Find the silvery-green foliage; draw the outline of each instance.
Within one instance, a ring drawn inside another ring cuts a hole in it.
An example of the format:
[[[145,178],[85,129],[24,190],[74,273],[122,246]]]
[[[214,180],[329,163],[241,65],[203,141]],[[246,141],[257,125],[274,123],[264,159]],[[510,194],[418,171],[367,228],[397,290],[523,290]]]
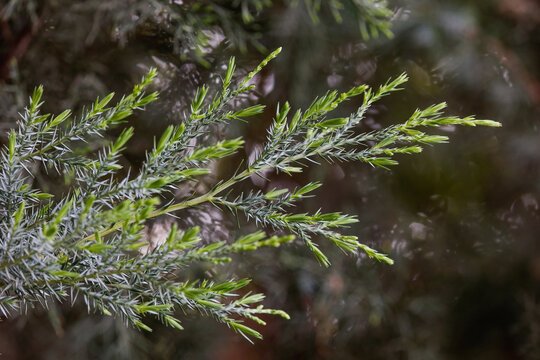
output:
[[[197,140],[217,125],[254,116],[264,111],[264,106],[257,105],[235,110],[231,105],[237,97],[253,89],[251,81],[262,68],[279,53],[280,48],[272,53],[253,71],[237,84],[233,84],[234,58],[230,60],[219,90],[209,99],[209,87],[200,87],[191,103],[189,115],[175,126],[169,126],[155,143],[137,174],[119,175],[119,160],[133,133],[132,127],[126,127],[115,140],[94,155],[76,151],[81,145],[103,135],[106,130],[126,122],[133,112],[158,99],[158,94],[145,92],[157,73],[152,69],[130,93],[113,103],[114,93],[98,99],[76,117],[69,109],[57,115],[41,114],[43,87],[36,88],[16,128],[10,131],[8,144],[0,154],[0,311],[6,315],[35,306],[46,306],[49,300],[73,302],[80,297],[91,311],[121,317],[128,323],[146,330],[152,330],[142,321],[150,315],[175,328],[182,329],[181,321],[174,316],[176,310],[195,311],[211,316],[247,337],[261,337],[260,333],[243,323],[247,319],[263,325],[262,314],[273,314],[288,318],[286,312],[262,307],[263,295],[242,292],[249,279],[214,281],[210,279],[185,280],[178,272],[195,263],[205,262],[216,264],[231,261],[235,253],[254,251],[265,246],[278,246],[295,240],[305,243],[319,261],[327,267],[330,263],[317,244],[325,238],[353,257],[361,253],[390,264],[392,259],[359,242],[357,238],[340,232],[343,227],[356,221],[354,216],[338,213],[294,213],[292,207],[322,184],[310,183],[294,190],[274,189],[268,192],[254,191],[231,197],[231,189],[252,176],[271,170],[289,174],[301,172],[305,166],[320,159],[331,161],[359,161],[384,168],[397,164],[393,155],[419,153],[422,145],[446,142],[447,137],[425,133],[423,128],[445,125],[498,126],[497,122],[441,115],[444,103],[416,111],[405,122],[367,133],[357,132],[357,126],[373,103],[399,88],[408,78],[403,74],[376,89],[361,84],[344,93],[331,91],[313,101],[307,109],[292,111],[288,102],[279,107],[269,129],[266,144],[251,162],[241,164],[231,177],[220,181],[205,193],[191,195],[174,203],[160,204],[160,196],[210,172],[210,164],[237,152],[244,145],[241,138],[220,140],[210,144],[192,146]],[[263,230],[228,241],[200,240],[198,227],[180,229],[174,224],[165,240],[151,246],[142,240],[146,220],[181,210],[211,204],[253,220]],[[60,199],[29,186],[36,163],[49,170],[73,174],[73,183]],[[363,97],[362,105],[348,117],[332,117],[331,112],[351,97]]]

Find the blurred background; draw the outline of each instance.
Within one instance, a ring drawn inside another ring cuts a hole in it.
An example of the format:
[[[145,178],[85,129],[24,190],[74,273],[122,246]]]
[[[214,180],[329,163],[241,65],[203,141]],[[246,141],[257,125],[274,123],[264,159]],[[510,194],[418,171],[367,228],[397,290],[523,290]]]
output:
[[[154,87],[162,93],[159,101],[134,117],[136,134],[123,161],[136,170],[156,136],[169,124],[181,121],[197,85],[217,83],[229,56],[235,55],[241,69],[238,76],[258,63],[269,51],[283,45],[283,53],[265,69],[257,81],[257,95],[241,101],[266,104],[269,109],[259,119],[216,130],[216,136],[245,136],[247,153],[216,168],[216,177],[235,169],[237,162],[263,143],[275,106],[288,100],[294,108],[303,108],[329,89],[345,90],[363,83],[376,86],[405,71],[411,77],[404,90],[381,100],[367,115],[361,130],[368,131],[406,120],[417,109],[446,100],[450,114],[502,121],[503,128],[442,128],[439,133],[452,137],[449,144],[426,148],[420,155],[399,157],[400,165],[387,171],[356,163],[320,164],[293,178],[269,173],[268,181],[246,183],[244,189],[300,186],[312,180],[325,183],[298,211],[340,211],[358,216],[360,222],[346,230],[368,245],[388,253],[396,261],[392,267],[361,257],[347,257],[331,246],[323,248],[333,264],[329,269],[321,267],[305,247],[299,245],[242,255],[227,267],[194,269],[202,275],[253,277],[252,289],[268,294],[264,305],[290,313],[291,321],[271,318],[261,331],[265,339],[252,344],[210,319],[190,314],[183,315],[185,331],[179,332],[153,322],[154,333],[141,333],[113,319],[87,315],[85,308],[57,305],[48,312],[38,309],[0,323],[0,352],[3,359],[489,359],[540,359],[540,52],[540,3],[534,0],[393,0],[386,4],[393,14],[384,13],[381,1],[345,1],[339,22],[327,2],[316,12],[304,3],[253,1],[155,1],[151,10],[147,2],[131,0],[99,1],[1,1],[4,20],[0,20],[0,143],[5,144],[7,131],[16,124],[18,114],[35,85],[45,85],[45,111],[58,112],[66,108],[77,109],[112,90],[121,95],[152,65],[161,73]],[[205,216],[191,211],[183,215],[186,223],[200,223],[206,232],[216,231],[224,236],[248,232],[245,220],[204,208]],[[36,174],[35,184],[54,194],[64,175]],[[339,110],[346,116],[362,103],[360,98]],[[168,3],[177,13],[157,13],[158,3]],[[386,36],[387,20],[391,20],[392,37]]]

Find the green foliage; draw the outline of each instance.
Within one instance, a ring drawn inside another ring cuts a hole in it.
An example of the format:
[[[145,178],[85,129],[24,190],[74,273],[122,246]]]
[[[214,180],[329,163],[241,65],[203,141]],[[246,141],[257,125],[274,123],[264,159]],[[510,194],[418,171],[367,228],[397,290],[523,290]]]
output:
[[[58,115],[41,114],[43,87],[36,88],[16,128],[10,132],[8,144],[0,154],[0,310],[4,315],[38,305],[45,306],[52,299],[72,302],[81,297],[89,310],[122,317],[126,322],[148,331],[152,330],[143,322],[145,316],[154,316],[172,328],[182,329],[181,321],[174,316],[175,310],[194,311],[210,315],[246,337],[261,338],[260,334],[242,321],[248,320],[265,325],[259,315],[270,314],[288,318],[284,311],[262,308],[263,295],[242,292],[250,280],[211,281],[182,279],[179,271],[200,262],[218,265],[232,260],[234,255],[270,246],[275,247],[297,240],[304,242],[322,264],[328,266],[330,261],[319,248],[318,241],[325,238],[349,255],[363,254],[390,264],[393,260],[358,241],[357,237],[342,234],[339,230],[356,221],[356,217],[338,213],[294,213],[291,208],[322,185],[311,182],[296,190],[274,189],[268,192],[254,191],[233,197],[230,190],[251,176],[262,175],[269,170],[290,174],[301,172],[307,164],[323,159],[329,161],[359,161],[384,168],[396,164],[395,155],[419,153],[422,145],[446,142],[447,137],[428,134],[421,129],[445,125],[500,126],[494,121],[442,116],[443,103],[416,112],[403,123],[367,133],[358,132],[357,127],[370,107],[383,97],[397,90],[408,78],[402,75],[376,89],[361,84],[344,93],[332,91],[314,100],[307,109],[292,111],[288,102],[278,107],[264,147],[249,164],[240,167],[230,178],[219,181],[206,193],[191,195],[177,202],[161,205],[160,197],[210,172],[211,163],[236,153],[243,145],[242,139],[220,140],[210,144],[191,146],[216,126],[233,120],[260,114],[265,108],[259,105],[238,109],[230,108],[235,99],[253,89],[250,81],[279,51],[272,53],[252,72],[233,87],[234,58],[230,60],[220,90],[210,99],[208,86],[198,90],[191,104],[191,113],[180,124],[168,127],[156,142],[137,174],[123,176],[119,173],[121,156],[133,134],[133,128],[125,127],[115,141],[101,149],[96,155],[77,153],[74,149],[103,135],[106,130],[125,123],[133,112],[158,99],[158,93],[146,93],[157,73],[152,69],[131,92],[112,104],[114,93],[98,99],[77,116],[66,110]],[[165,241],[158,243],[144,243],[141,232],[149,219],[187,208],[199,207],[207,203],[242,214],[274,235],[259,231],[228,242],[200,238],[198,227],[181,229],[173,225]],[[47,169],[74,174],[73,183],[58,200],[28,185],[33,169],[40,164]],[[330,115],[340,104],[356,96],[363,96],[362,106],[348,117],[335,118]]]
[[[83,17],[87,14],[98,13],[99,17],[94,17],[94,23],[88,25],[93,29],[105,26],[120,42],[125,43],[130,35],[137,29],[142,29],[144,33],[159,32],[161,38],[174,47],[174,51],[184,57],[193,57],[203,64],[208,65],[205,55],[216,34],[223,37],[230,44],[244,52],[251,46],[263,51],[266,49],[260,41],[260,22],[264,20],[264,12],[281,5],[297,9],[301,5],[315,23],[320,22],[319,15],[325,12],[331,13],[334,20],[339,23],[343,22],[343,16],[347,13],[356,21],[363,38],[376,37],[381,33],[388,37],[392,36],[390,29],[390,19],[394,14],[387,6],[386,1],[376,0],[332,0],[328,1],[314,0],[285,0],[283,4],[278,0],[178,1],[152,0],[111,1],[104,5],[102,1],[41,0],[9,0],[0,10],[0,16],[4,19],[27,17],[34,23],[38,21],[40,10],[47,7],[69,9],[70,16],[74,19]],[[98,31],[92,30],[83,41],[92,42],[98,35]]]
[[[322,6],[327,7],[329,11],[337,23],[343,22],[343,17],[344,13],[348,12],[354,16],[357,20],[360,32],[365,41],[371,37],[377,38],[381,33],[390,39],[393,35],[391,29],[391,24],[390,20],[394,14],[387,6],[387,2],[378,0],[349,1],[335,0],[329,0],[325,1],[317,0],[304,0],[304,4],[309,12],[310,16],[314,22],[319,22],[319,14]],[[298,4],[300,0],[288,0],[293,6]]]

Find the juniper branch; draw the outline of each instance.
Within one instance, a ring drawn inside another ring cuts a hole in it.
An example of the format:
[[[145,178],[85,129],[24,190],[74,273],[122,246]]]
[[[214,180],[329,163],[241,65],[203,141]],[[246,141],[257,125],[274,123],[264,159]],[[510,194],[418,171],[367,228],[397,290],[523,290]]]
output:
[[[357,128],[367,110],[383,97],[397,90],[408,78],[402,75],[376,89],[362,85],[340,94],[334,90],[317,99],[305,110],[299,109],[292,114],[288,103],[278,107],[263,150],[249,163],[230,177],[215,184],[208,192],[187,197],[167,205],[160,205],[159,196],[207,173],[211,161],[218,161],[238,151],[243,145],[242,139],[229,139],[203,145],[202,137],[216,126],[260,114],[265,107],[257,105],[237,110],[232,107],[233,100],[252,89],[251,81],[263,67],[279,53],[279,48],[235,86],[232,81],[235,68],[234,58],[229,62],[220,90],[210,99],[207,87],[201,87],[192,102],[190,115],[179,124],[167,128],[149,152],[137,175],[118,177],[118,162],[133,133],[133,128],[126,127],[115,141],[103,147],[97,154],[72,155],[72,149],[103,135],[106,129],[127,121],[129,114],[158,99],[157,93],[145,93],[157,73],[152,69],[130,93],[109,107],[114,93],[97,100],[76,118],[67,110],[56,116],[40,113],[43,89],[39,86],[34,92],[17,128],[10,132],[8,144],[0,153],[0,310],[4,314],[34,306],[46,306],[51,299],[75,301],[79,296],[90,310],[121,317],[128,323],[145,330],[151,330],[144,322],[144,316],[150,315],[175,328],[182,329],[180,321],[174,317],[174,309],[194,310],[211,316],[247,337],[260,337],[259,333],[243,323],[241,318],[264,324],[258,315],[271,314],[288,317],[284,312],[253,305],[264,300],[261,294],[237,295],[250,280],[210,281],[190,281],[179,276],[180,271],[200,262],[215,264],[231,261],[236,254],[291,242],[296,237],[303,241],[321,263],[328,266],[330,262],[317,243],[324,237],[348,254],[364,253],[380,261],[392,263],[390,258],[360,242],[357,237],[339,232],[345,227],[356,221],[356,217],[338,213],[294,213],[289,210],[298,202],[310,195],[322,184],[310,183],[295,190],[273,189],[267,192],[254,191],[233,197],[231,190],[250,177],[271,170],[288,174],[299,172],[322,159],[330,161],[361,161],[384,168],[396,164],[395,155],[419,153],[423,145],[447,142],[447,137],[427,133],[424,129],[443,125],[500,126],[497,122],[442,115],[445,103],[415,111],[405,122],[377,131],[361,133]],[[181,230],[174,224],[164,242],[151,246],[143,241],[141,233],[148,219],[204,204],[211,203],[244,214],[258,226],[273,229],[274,235],[257,232],[229,242],[198,238],[198,227]],[[76,172],[76,181],[59,200],[30,186],[33,164]],[[362,106],[348,117],[333,118],[332,112],[344,102],[356,96],[363,96]]]

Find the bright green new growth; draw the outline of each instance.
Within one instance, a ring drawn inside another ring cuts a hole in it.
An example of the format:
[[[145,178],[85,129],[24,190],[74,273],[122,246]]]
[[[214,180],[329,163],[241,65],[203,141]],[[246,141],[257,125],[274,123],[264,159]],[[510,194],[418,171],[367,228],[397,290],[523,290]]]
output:
[[[136,176],[118,178],[119,159],[134,131],[126,127],[116,140],[93,157],[77,154],[70,149],[101,134],[108,129],[126,121],[131,113],[158,99],[157,93],[146,94],[145,90],[157,74],[152,69],[133,90],[114,105],[110,105],[113,94],[97,100],[77,118],[68,109],[57,116],[40,114],[42,86],[35,90],[16,130],[11,131],[7,147],[2,150],[0,161],[0,310],[4,315],[40,304],[45,307],[50,299],[75,301],[80,296],[90,310],[124,318],[127,322],[145,330],[152,330],[142,322],[145,315],[152,315],[174,328],[182,329],[181,321],[173,316],[176,310],[195,310],[212,316],[246,337],[262,337],[259,333],[243,323],[244,318],[264,325],[261,314],[273,314],[288,318],[283,311],[263,308],[259,303],[265,298],[262,294],[237,295],[248,283],[247,279],[216,282],[205,280],[189,281],[181,278],[178,271],[198,262],[221,263],[231,261],[233,255],[268,246],[276,247],[297,239],[304,242],[323,265],[328,266],[330,262],[316,243],[325,237],[349,255],[364,253],[369,257],[391,264],[393,260],[358,241],[357,237],[340,233],[339,229],[357,221],[355,217],[339,213],[292,213],[290,208],[319,187],[321,183],[309,183],[294,191],[275,189],[268,192],[255,191],[231,198],[228,190],[255,174],[262,174],[269,169],[290,174],[302,171],[306,164],[316,162],[319,157],[329,161],[361,161],[384,168],[397,163],[393,155],[419,153],[422,145],[446,142],[446,137],[427,134],[421,128],[445,125],[500,126],[496,121],[442,116],[443,104],[416,111],[406,122],[376,131],[360,133],[355,129],[373,103],[399,88],[408,78],[402,75],[375,90],[364,85],[355,87],[345,93],[329,92],[316,100],[305,110],[292,112],[288,102],[279,107],[268,133],[266,145],[251,163],[204,194],[194,195],[172,204],[160,205],[159,196],[209,172],[209,163],[237,152],[243,145],[242,139],[221,140],[209,145],[189,146],[214,126],[261,113],[265,106],[257,105],[235,111],[229,109],[232,100],[254,88],[249,83],[259,70],[279,53],[279,49],[270,55],[236,87],[231,87],[235,63],[232,58],[223,79],[222,89],[210,100],[207,87],[200,88],[191,104],[191,115],[178,125],[168,127],[157,142]],[[256,224],[276,233],[270,236],[261,231],[227,242],[199,238],[199,228],[181,229],[174,225],[165,241],[156,245],[143,242],[141,232],[149,218],[210,203],[254,219]],[[59,201],[50,200],[51,196],[28,186],[32,165],[40,162],[46,167],[73,173],[75,178],[72,189]],[[334,118],[329,114],[343,102],[355,96],[363,96],[363,102],[359,109],[346,118]]]

